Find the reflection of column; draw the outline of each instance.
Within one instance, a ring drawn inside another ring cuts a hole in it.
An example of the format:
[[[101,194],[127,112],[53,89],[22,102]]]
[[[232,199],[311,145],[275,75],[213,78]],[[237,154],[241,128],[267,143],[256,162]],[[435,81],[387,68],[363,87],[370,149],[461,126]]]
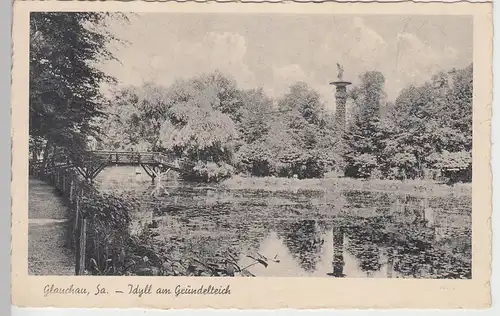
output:
[[[391,278],[393,277],[394,265],[394,259],[396,252],[395,250],[389,249],[388,248],[387,259],[387,278]]]
[[[344,247],[344,230],[341,226],[336,229],[334,226],[333,230],[333,263],[332,261],[333,268],[333,277],[344,277],[343,271],[344,265],[344,259],[343,255]]]

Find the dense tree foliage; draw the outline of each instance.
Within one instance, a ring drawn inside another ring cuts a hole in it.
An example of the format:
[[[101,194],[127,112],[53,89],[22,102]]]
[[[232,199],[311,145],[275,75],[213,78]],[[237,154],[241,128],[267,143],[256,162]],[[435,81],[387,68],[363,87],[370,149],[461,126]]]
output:
[[[235,123],[231,118],[231,109],[224,106],[227,102],[231,102],[231,94],[226,92],[224,87],[213,81],[209,76],[207,81],[196,80],[185,84],[191,91],[184,95],[190,95],[172,106],[167,112],[167,117],[160,132],[161,141],[165,149],[176,155],[196,162],[195,170],[204,180],[216,180],[232,175],[233,146],[238,135]],[[175,86],[182,89],[183,85]]]
[[[140,87],[121,87],[114,93],[115,97],[108,110],[110,124],[106,127],[103,148],[155,151],[162,151],[190,161],[195,164],[195,170],[201,178],[207,181],[219,179],[233,174],[233,155],[239,139],[238,127],[245,113],[240,110],[242,102],[242,94],[236,87],[236,83],[231,79],[216,72],[187,80],[179,80],[169,87],[147,83]]]
[[[268,117],[275,114],[273,111],[273,101],[268,97],[267,97],[262,89],[252,89],[254,90],[242,91],[241,95],[242,99],[242,106],[240,110],[240,124],[238,125],[238,129],[240,136],[242,142],[248,144],[254,143],[256,141],[260,140],[268,134],[272,125],[272,120]]]
[[[372,172],[377,166],[379,162],[379,152],[382,138],[380,126],[381,122],[381,109],[384,96],[384,89],[385,77],[379,72],[373,71],[365,73],[361,76],[361,85],[353,90],[351,94],[356,104],[353,123],[348,129],[345,136],[345,141],[347,148],[345,155],[346,171],[346,176],[363,177],[370,176]]]
[[[106,130],[107,140],[104,146],[119,149],[164,151],[192,161],[199,176],[205,180],[219,180],[236,172],[257,176],[296,176],[300,178],[321,177],[327,172],[340,166],[349,177],[402,179],[427,177],[431,171],[449,167],[470,168],[472,141],[472,65],[464,69],[436,74],[429,83],[404,89],[393,103],[387,102],[384,89],[385,79],[381,72],[371,71],[360,75],[360,83],[348,92],[354,105],[343,141],[336,129],[333,114],[326,111],[318,93],[302,82],[295,83],[280,99],[271,100],[262,89],[240,90],[232,79],[216,72],[187,80],[180,80],[167,87],[147,84],[141,87],[124,87],[117,91],[108,111],[110,124]]]
[[[268,123],[260,121],[259,127],[261,131],[269,131],[255,141],[244,144],[238,154],[240,164],[242,170],[254,175],[265,176],[265,175],[290,176],[296,175],[301,178],[320,177],[326,172],[330,170],[335,161],[335,138],[332,121],[332,117],[325,112],[319,94],[304,83],[298,82],[290,87],[289,91],[277,101],[277,106],[273,110],[269,104],[269,109],[272,113],[268,114]]]
[[[420,86],[412,86],[403,90],[393,104],[384,104],[382,91],[383,77],[379,74],[363,75],[361,87],[355,88],[354,93],[358,111],[355,122],[351,127],[346,137],[349,148],[346,155],[348,176],[361,177],[377,177],[403,179],[428,177],[434,171],[444,168],[453,168],[466,170],[471,168],[472,130],[472,107],[473,69],[471,65],[464,69],[438,73],[428,82]],[[470,172],[465,171],[466,177],[470,182]]]
[[[94,66],[98,60],[114,58],[107,48],[107,44],[118,39],[105,31],[106,14],[93,12],[76,12],[72,13],[60,12],[46,12],[30,14],[30,85],[29,89],[30,95],[29,127],[30,135],[30,150],[34,158],[42,153],[46,156],[57,148],[68,149],[66,148],[80,149],[84,148],[89,137],[99,137],[99,126],[95,123],[95,119],[104,116],[102,105],[105,101],[99,90],[101,82],[114,80]]]
[[[389,170],[399,166],[400,174],[391,174],[397,178],[416,177],[425,177],[428,170],[445,167],[469,168],[471,160],[472,138],[472,65],[464,69],[451,71],[447,73],[442,72],[433,77],[431,81],[419,87],[411,87],[403,91],[398,98],[393,109],[391,130],[393,136],[386,141],[385,155]],[[448,153],[453,153],[454,156],[468,157],[459,164],[449,158]],[[448,164],[441,164],[444,157],[448,160]]]
[[[261,89],[249,90],[240,90],[232,79],[217,72],[186,80],[180,80],[167,87],[162,87],[149,84],[139,87],[124,87],[118,90],[108,112],[111,124],[106,129],[105,147],[116,149],[147,150],[161,150],[196,163],[195,170],[203,180],[217,180],[232,175],[235,167],[241,172],[259,176],[269,175],[311,177],[321,176],[333,162],[334,152],[331,146],[334,142],[332,118],[324,112],[324,107],[320,100],[319,94],[302,83],[297,83],[275,104]]]

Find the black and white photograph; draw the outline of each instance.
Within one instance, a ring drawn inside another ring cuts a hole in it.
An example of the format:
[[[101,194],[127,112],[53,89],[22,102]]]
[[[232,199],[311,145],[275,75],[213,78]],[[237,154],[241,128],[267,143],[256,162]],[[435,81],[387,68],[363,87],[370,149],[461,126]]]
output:
[[[472,15],[335,14],[127,12],[30,12],[29,22],[29,108],[28,275],[147,276],[381,278],[426,279],[472,279],[472,264],[473,28]]]

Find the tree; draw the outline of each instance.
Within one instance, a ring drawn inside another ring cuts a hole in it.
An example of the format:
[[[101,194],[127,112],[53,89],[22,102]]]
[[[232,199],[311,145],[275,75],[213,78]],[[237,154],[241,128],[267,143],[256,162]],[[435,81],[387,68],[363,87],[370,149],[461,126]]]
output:
[[[436,122],[431,118],[433,109],[430,106],[435,98],[433,88],[429,83],[420,87],[411,87],[404,89],[396,100],[394,110],[393,118],[394,138],[387,140],[384,156],[387,158],[388,169],[392,170],[389,176],[395,177],[401,179],[421,177],[425,167],[425,157],[434,151],[435,144],[433,144],[436,140],[433,136],[432,131],[432,127]]]
[[[380,130],[380,113],[385,95],[384,88],[385,78],[380,72],[374,71],[369,71],[360,76],[361,82],[360,86],[351,91],[351,96],[354,100],[356,105],[354,121],[352,125],[349,126],[345,135],[345,142],[347,146],[345,154],[345,159],[346,167],[345,172],[347,176],[367,178],[371,176],[373,170],[377,167],[382,145],[382,134]]]
[[[241,168],[254,175],[261,176],[276,175],[289,177],[296,175],[300,178],[321,177],[333,163],[335,151],[331,147],[335,142],[333,132],[332,118],[325,113],[319,94],[304,83],[299,82],[292,85],[287,93],[277,100],[277,107],[272,114],[256,116],[256,127],[249,134],[257,136],[255,139],[246,137],[251,141],[242,146],[238,154],[238,159]],[[261,96],[257,99],[266,104],[264,108],[271,108],[271,102]]]
[[[286,122],[283,117],[278,114],[273,120],[268,132],[258,140],[251,143],[245,143],[240,149],[237,154],[237,160],[239,163],[240,170],[248,172],[256,176],[268,176],[272,175],[287,176],[291,176],[293,171],[286,159],[287,156],[296,154],[300,155],[301,150],[298,140],[294,138],[292,132],[287,127]]]
[[[449,157],[458,157],[471,156],[472,142],[472,65],[464,69],[438,73],[428,82],[418,87],[409,87],[400,93],[390,114],[392,137],[386,137],[384,155],[386,165],[385,170],[392,170],[387,176],[399,178],[407,178],[424,177],[427,170],[442,168],[444,160],[454,161]],[[450,156],[446,153],[455,153]]]
[[[290,119],[291,124],[298,124],[297,127],[301,126],[302,122],[296,120],[297,116],[297,112],[303,120],[310,124],[319,125],[323,114],[324,106],[321,102],[319,93],[313,90],[303,82],[298,82],[290,86],[289,90],[278,102],[278,107],[283,110],[288,110],[290,115],[291,121]]]
[[[206,74],[200,76],[192,79],[191,84],[196,91],[212,90],[218,100],[213,105],[214,109],[228,115],[235,123],[239,122],[242,114],[240,110],[243,105],[242,100],[241,92],[237,87],[236,81],[231,77],[217,70],[216,71]]]
[[[289,142],[291,146],[279,156],[282,163],[288,165],[291,173],[296,174],[301,178],[320,177],[336,162],[336,138],[334,134],[333,117],[328,115],[325,111],[318,92],[313,90],[304,83],[299,82],[292,85],[289,90],[278,102],[278,106],[280,110],[284,111],[283,118],[283,124],[290,137],[293,141]]]
[[[100,60],[114,58],[108,49],[107,43],[119,40],[106,31],[106,13],[90,12],[35,12],[30,15],[30,96],[29,127],[30,137],[45,141],[44,157],[57,147],[62,148],[84,149],[89,136],[99,137],[99,126],[95,123],[95,119],[103,116],[102,106],[105,100],[99,90],[101,83],[114,81],[113,79],[98,69],[95,64]],[[39,146],[32,149],[38,150]]]
[[[152,143],[147,141],[153,136],[149,132],[149,128],[148,120],[144,118],[145,114],[142,110],[144,101],[140,99],[142,87],[126,86],[118,89],[113,93],[113,97],[108,107],[105,111],[107,115],[102,122],[102,141],[100,148],[110,150],[134,150],[145,151],[152,148]]]
[[[454,129],[460,132],[464,137],[455,149],[456,150],[472,151],[472,115],[473,111],[472,107],[473,101],[473,66],[472,64],[463,69],[451,71],[452,82],[451,87],[450,106],[449,110],[450,116],[449,125]]]
[[[255,89],[243,91],[241,93],[242,101],[242,105],[239,111],[239,121],[238,128],[241,138],[245,143],[250,144],[264,137],[268,132],[270,128],[272,119],[269,117],[277,114],[273,112],[273,104],[271,99],[265,95],[264,91],[261,89]]]
[[[159,136],[160,143],[166,151],[173,152],[176,156],[186,158],[197,163],[195,169],[200,177],[207,181],[220,179],[231,175],[235,142],[238,138],[238,132],[235,124],[229,114],[223,113],[220,106],[229,100],[219,98],[228,95],[220,92],[221,86],[212,82],[212,76],[204,76],[188,81],[179,81],[171,87],[168,96],[173,96],[168,102],[173,105],[167,107],[166,118],[160,129]],[[209,81],[204,81],[207,77]]]

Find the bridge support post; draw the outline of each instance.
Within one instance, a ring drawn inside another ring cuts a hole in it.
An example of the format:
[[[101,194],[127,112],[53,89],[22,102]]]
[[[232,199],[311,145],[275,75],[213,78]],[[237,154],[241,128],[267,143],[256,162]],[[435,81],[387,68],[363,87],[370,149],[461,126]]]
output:
[[[99,173],[107,166],[108,162],[107,161],[102,163],[95,169],[94,169],[91,175],[91,181],[96,178]]]
[[[154,184],[156,176],[156,174],[152,168],[148,165],[140,163],[141,166],[149,177],[150,177],[153,184]]]
[[[76,168],[81,175],[88,181],[92,184],[93,181],[102,170],[108,165],[108,164],[107,160],[98,165],[88,166],[79,166]]]

